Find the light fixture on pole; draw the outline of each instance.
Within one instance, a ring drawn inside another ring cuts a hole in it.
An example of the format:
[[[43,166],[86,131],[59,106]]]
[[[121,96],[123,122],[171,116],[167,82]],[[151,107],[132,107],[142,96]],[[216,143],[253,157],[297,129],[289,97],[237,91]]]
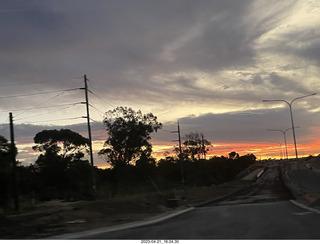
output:
[[[287,142],[286,144],[286,133],[287,131],[292,129],[293,128],[289,128],[283,131],[284,130],[278,130],[268,129],[268,131],[278,131],[283,133],[285,146],[286,156],[288,160]],[[298,126],[294,128],[298,128],[301,126]]]
[[[296,139],[294,127],[294,124],[292,112],[292,106],[293,102],[299,99],[300,99],[311,96],[316,95],[316,93],[312,93],[312,94],[307,95],[299,97],[298,97],[294,99],[290,102],[287,101],[282,99],[280,100],[281,99],[273,100],[263,100],[263,102],[284,102],[288,105],[290,110],[291,120],[293,135],[295,150],[296,158],[298,158],[298,155],[296,143]]]

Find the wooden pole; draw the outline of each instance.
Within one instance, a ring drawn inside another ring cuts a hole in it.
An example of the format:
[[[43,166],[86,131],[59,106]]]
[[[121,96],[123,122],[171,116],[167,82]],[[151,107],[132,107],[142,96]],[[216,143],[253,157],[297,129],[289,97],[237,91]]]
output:
[[[86,119],[87,117],[87,123],[89,139],[89,143],[90,157],[90,161],[92,168],[92,181],[93,185],[92,186],[94,191],[96,188],[96,182],[94,168],[93,152],[92,147],[92,142],[91,129],[90,122],[89,107],[88,94],[87,77],[88,76],[84,75],[85,90],[86,108],[87,114]]]
[[[18,184],[17,169],[16,154],[14,138],[14,135],[13,118],[11,111],[9,114],[10,126],[10,131],[11,149],[10,151],[11,155],[12,170],[13,184],[13,194],[15,211],[18,212],[19,212],[20,208],[19,198],[18,189]]]

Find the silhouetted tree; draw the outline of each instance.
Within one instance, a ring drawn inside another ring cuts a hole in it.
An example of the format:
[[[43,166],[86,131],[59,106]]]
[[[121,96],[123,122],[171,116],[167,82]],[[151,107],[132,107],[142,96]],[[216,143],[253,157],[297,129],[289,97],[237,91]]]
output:
[[[117,107],[116,109],[108,111],[104,120],[104,124],[108,133],[109,137],[105,142],[104,147],[99,153],[99,155],[104,156],[107,162],[114,166],[128,165],[133,162],[137,161],[142,155],[145,157],[151,157],[152,147],[149,141],[151,139],[150,134],[155,131],[162,128],[162,124],[157,121],[157,117],[150,113],[143,115],[140,110],[136,112],[133,109],[125,107]]]
[[[2,136],[0,134],[0,156],[7,156],[9,154],[10,150],[10,144],[9,144],[7,139],[6,139]]]
[[[234,151],[233,151],[229,153],[229,159],[238,159],[239,158],[239,154]]]
[[[181,182],[181,168],[179,164],[179,160],[172,157],[173,156],[168,156],[163,159],[160,159],[157,165],[157,174],[156,181],[160,184],[161,188],[171,188],[180,186]]]
[[[183,143],[184,147],[183,152],[188,155],[190,155],[192,160],[194,161],[195,159],[195,155],[197,155],[198,159],[200,159],[200,155],[205,155],[208,150],[209,152],[208,146],[211,146],[211,142],[207,141],[208,140],[203,139],[203,135],[198,133],[199,132],[192,132],[190,133],[185,135],[184,137],[185,141]]]
[[[140,157],[136,162],[135,165],[139,168],[147,168],[154,167],[156,166],[156,162],[155,158],[151,157],[149,154],[148,152],[148,154],[142,153]]]
[[[38,170],[43,189],[48,195],[47,197],[64,197],[58,194],[65,195],[66,192],[70,191],[70,187],[78,184],[79,185],[81,181],[86,182],[88,177],[90,179],[90,166],[87,160],[81,160],[88,151],[89,139],[83,137],[79,134],[68,129],[61,129],[60,131],[56,130],[45,130],[35,135],[34,141],[37,145],[32,149],[41,153],[35,163]],[[77,169],[79,173],[76,173]],[[84,168],[87,170],[82,170]]]
[[[240,157],[241,160],[244,160],[250,162],[255,162],[256,160],[256,156],[254,154],[250,153],[251,154],[247,154],[245,155]]]
[[[7,207],[7,203],[9,199],[10,195],[9,196],[10,188],[11,171],[10,152],[10,145],[7,140],[2,136],[0,136],[0,206],[5,208]]]
[[[71,160],[76,160],[82,158],[88,151],[89,139],[85,138],[79,134],[68,129],[61,129],[60,131],[56,130],[45,130],[36,134],[34,138],[34,142],[40,145],[33,146],[33,150],[41,152],[45,152],[45,155],[52,154],[57,156],[61,156],[63,158],[68,158]]]

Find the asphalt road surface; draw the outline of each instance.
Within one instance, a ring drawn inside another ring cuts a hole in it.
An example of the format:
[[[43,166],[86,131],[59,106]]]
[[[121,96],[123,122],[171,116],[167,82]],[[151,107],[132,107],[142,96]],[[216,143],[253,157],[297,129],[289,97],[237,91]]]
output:
[[[131,229],[101,234],[93,234],[80,239],[115,239],[119,240],[123,239],[127,240],[142,239],[156,239],[201,240],[205,239],[209,240],[214,239],[260,239],[320,239],[320,215],[316,213],[298,207],[289,201],[291,195],[283,185],[280,175],[279,167],[268,167],[260,179],[255,182],[249,187],[242,190],[218,202],[213,202],[203,207],[199,207],[189,212],[171,219],[152,225]]]
[[[182,215],[155,225],[96,235],[89,236],[80,239],[125,239],[129,240],[140,239],[170,239],[187,240],[194,239],[198,240],[207,239],[301,239],[320,239],[320,215],[300,208],[287,201],[258,203],[248,204],[201,207]]]

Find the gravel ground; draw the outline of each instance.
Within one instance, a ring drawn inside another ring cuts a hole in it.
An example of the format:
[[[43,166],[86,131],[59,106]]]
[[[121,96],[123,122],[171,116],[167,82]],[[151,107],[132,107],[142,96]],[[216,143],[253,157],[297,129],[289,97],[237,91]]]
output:
[[[313,208],[320,209],[320,158],[314,158],[308,161],[301,160],[293,160],[289,163],[286,163],[285,167],[282,167],[283,178],[285,183],[290,190],[294,196],[296,201],[303,204]]]
[[[124,196],[113,199],[90,201],[72,202],[52,201],[39,204],[34,211],[21,214],[8,216],[0,215],[0,239],[36,239],[47,238],[51,236],[88,230],[104,227],[114,226],[141,220],[152,218],[156,216],[168,214],[191,205],[196,205],[206,201],[220,197],[250,184],[251,180],[238,180],[218,186],[192,188],[184,190],[178,190],[174,193],[160,194],[144,194],[127,197]]]

